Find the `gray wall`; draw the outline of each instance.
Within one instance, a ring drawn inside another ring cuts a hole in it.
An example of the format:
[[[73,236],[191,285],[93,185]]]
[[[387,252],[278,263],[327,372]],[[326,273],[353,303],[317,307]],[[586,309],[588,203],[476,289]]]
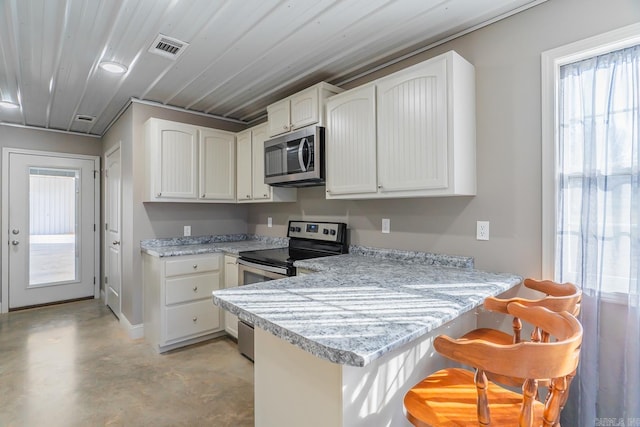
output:
[[[478,191],[476,197],[408,199],[373,201],[325,201],[323,188],[300,189],[298,202],[293,204],[252,206],[249,214],[250,232],[271,235],[284,235],[287,220],[300,218],[342,220],[351,228],[352,242],[369,246],[418,250],[475,256],[477,268],[493,271],[502,271],[537,277],[541,275],[541,77],[540,55],[543,51],[636,22],[640,19],[640,4],[633,0],[550,0],[540,5],[440,46],[347,85],[353,87],[453,49],[476,66],[477,148]],[[476,220],[490,220],[490,241],[475,241]],[[391,219],[391,234],[381,234],[380,229],[382,217]],[[273,216],[274,228],[266,228],[267,216]]]
[[[99,138],[34,129],[0,125],[0,150],[4,148],[17,148],[21,149],[45,151],[99,156],[102,151],[102,144]],[[4,248],[4,245],[0,245],[0,257]],[[5,297],[0,294],[0,300]],[[2,172],[0,163],[0,177]],[[5,224],[0,224],[1,227],[5,227]]]
[[[205,117],[134,102],[103,137],[105,153],[121,140],[123,213],[122,236],[123,265],[122,270],[122,312],[132,325],[143,323],[142,302],[142,261],[139,244],[140,240],[152,238],[182,236],[184,225],[191,225],[193,236],[215,234],[242,233],[247,232],[248,207],[244,205],[223,204],[169,203],[143,203],[145,188],[145,167],[144,124],[148,118],[153,117],[231,131],[243,130],[245,126]]]

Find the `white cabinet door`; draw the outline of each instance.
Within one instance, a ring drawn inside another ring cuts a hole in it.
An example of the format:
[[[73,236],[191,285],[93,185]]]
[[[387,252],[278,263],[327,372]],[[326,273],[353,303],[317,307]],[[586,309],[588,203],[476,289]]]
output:
[[[252,195],[254,200],[263,200],[271,198],[271,186],[264,183],[264,142],[268,139],[267,132],[267,125],[260,125],[252,129],[252,167],[253,171],[252,186]]]
[[[237,258],[229,255],[225,255],[224,260],[225,264],[224,269],[225,273],[224,279],[225,289],[237,287],[238,285],[238,271]],[[237,326],[238,318],[234,315],[225,310],[224,323],[225,321],[225,331],[235,338],[238,336]]]
[[[237,201],[252,200],[252,164],[253,160],[252,153],[252,130],[247,130],[237,134]]]
[[[290,101],[288,97],[287,99],[278,102],[270,105],[267,107],[268,121],[268,136],[271,137],[291,131],[290,114]]]
[[[155,173],[152,178],[154,186],[152,197],[159,199],[182,198],[197,198],[198,170],[197,160],[198,150],[197,128],[189,125],[161,120],[152,120],[151,125],[151,137],[155,140],[152,145],[151,163],[155,169]]]
[[[326,152],[327,198],[340,197],[340,195],[377,193],[376,168],[376,89],[374,85],[368,85],[335,96],[329,99],[326,106],[327,119]]]
[[[445,56],[438,61],[421,63],[394,75],[377,81],[378,123],[378,183],[381,192],[406,191],[446,188],[448,184],[447,133],[447,62]]]
[[[235,137],[233,133],[217,130],[202,128],[199,131],[199,160],[200,168],[199,195],[202,199],[225,200],[235,200]]]
[[[316,86],[307,90],[297,93],[290,98],[291,130],[298,129],[319,122],[319,88]]]

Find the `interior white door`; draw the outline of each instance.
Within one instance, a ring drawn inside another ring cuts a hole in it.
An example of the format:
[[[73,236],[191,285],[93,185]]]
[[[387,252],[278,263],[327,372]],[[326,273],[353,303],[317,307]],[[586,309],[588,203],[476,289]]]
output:
[[[9,239],[8,252],[9,309],[95,296],[96,250],[95,211],[96,207],[95,163],[92,159],[10,152],[9,157],[8,218]]]
[[[105,293],[106,303],[119,319],[121,311],[121,267],[122,263],[121,252],[121,156],[119,147],[107,155],[105,165],[105,247],[106,251],[105,264]]]

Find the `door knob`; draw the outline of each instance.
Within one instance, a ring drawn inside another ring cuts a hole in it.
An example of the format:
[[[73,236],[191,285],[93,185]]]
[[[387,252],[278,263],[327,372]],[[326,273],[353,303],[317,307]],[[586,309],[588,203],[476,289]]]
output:
[[[120,245],[120,241],[116,241],[118,240],[114,241],[111,243],[114,245]]]
[[[19,243],[20,242],[16,240],[12,240],[12,245],[18,245]]]
[[[12,229],[12,234],[17,235],[18,235],[20,231],[17,229]]]

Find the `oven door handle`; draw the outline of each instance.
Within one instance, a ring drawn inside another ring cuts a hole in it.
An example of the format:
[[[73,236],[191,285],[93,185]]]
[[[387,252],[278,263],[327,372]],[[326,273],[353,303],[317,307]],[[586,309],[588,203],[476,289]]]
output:
[[[239,259],[237,264],[249,267],[254,269],[266,271],[285,276],[287,275],[287,271],[285,268],[281,268],[270,266],[255,263],[241,259]]]

